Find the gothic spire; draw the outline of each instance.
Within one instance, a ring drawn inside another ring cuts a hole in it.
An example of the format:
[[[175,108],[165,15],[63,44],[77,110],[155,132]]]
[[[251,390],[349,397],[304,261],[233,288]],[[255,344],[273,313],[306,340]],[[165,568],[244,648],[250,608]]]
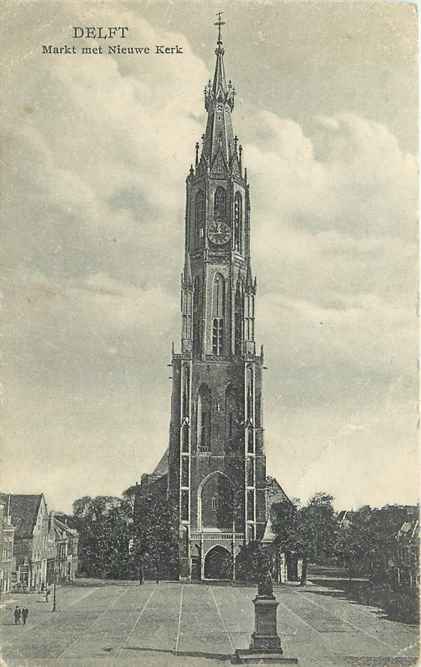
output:
[[[234,101],[235,91],[230,80],[227,84],[223,57],[224,49],[222,40],[221,27],[226,24],[221,20],[222,12],[218,12],[218,19],[215,24],[218,28],[217,46],[215,50],[216,60],[213,82],[209,81],[205,89],[205,108],[208,113],[207,125],[204,140],[202,155],[207,162],[210,169],[215,168],[221,175],[229,168],[235,152],[231,113],[234,107]]]

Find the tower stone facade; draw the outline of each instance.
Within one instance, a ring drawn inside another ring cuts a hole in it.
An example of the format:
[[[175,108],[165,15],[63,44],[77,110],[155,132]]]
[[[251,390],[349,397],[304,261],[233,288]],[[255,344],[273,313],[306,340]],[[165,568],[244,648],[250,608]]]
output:
[[[172,354],[172,390],[170,436],[168,456],[168,494],[177,508],[180,546],[180,576],[187,579],[226,578],[233,576],[232,566],[240,545],[262,537],[266,521],[266,465],[263,440],[262,395],[263,350],[256,354],[255,331],[256,280],[252,274],[251,251],[251,218],[250,189],[243,163],[242,148],[233,130],[232,117],[236,90],[226,78],[224,64],[224,51],[219,20],[215,72],[204,91],[204,102],[208,120],[201,144],[196,144],[195,161],[186,178],[185,257],[181,281],[181,307],[182,315],[181,352]]]

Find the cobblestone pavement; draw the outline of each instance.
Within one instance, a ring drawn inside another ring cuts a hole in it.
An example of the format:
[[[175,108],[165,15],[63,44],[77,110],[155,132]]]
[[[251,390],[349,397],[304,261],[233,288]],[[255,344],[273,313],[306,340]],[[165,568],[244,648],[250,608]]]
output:
[[[51,612],[51,600],[46,604],[38,594],[13,595],[1,610],[0,632],[3,662],[9,667],[46,667],[54,665],[89,667],[93,665],[128,665],[188,667],[228,664],[235,648],[247,648],[254,623],[252,600],[256,589],[241,586],[167,583],[137,585],[133,582],[106,585],[93,582],[88,586],[79,585],[57,588],[57,612]],[[285,655],[299,658],[300,667],[385,667],[417,664],[418,633],[415,627],[385,619],[378,609],[350,602],[332,589],[309,585],[303,589],[292,586],[274,588],[278,601],[278,627]],[[13,624],[12,611],[16,603],[30,608],[30,614],[27,626]]]

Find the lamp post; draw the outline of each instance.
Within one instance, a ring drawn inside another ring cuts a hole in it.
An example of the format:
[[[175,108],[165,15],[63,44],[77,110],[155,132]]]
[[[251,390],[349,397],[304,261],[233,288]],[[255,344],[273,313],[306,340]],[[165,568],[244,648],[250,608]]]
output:
[[[54,570],[53,592],[53,597],[52,612],[56,612],[56,573]]]

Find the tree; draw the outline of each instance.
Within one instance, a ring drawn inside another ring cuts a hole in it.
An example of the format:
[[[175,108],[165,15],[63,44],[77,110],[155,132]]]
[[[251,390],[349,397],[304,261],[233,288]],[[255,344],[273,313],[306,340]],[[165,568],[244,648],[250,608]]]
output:
[[[393,559],[396,549],[396,537],[400,527],[416,509],[411,506],[387,505],[381,508],[372,508],[368,506],[364,506],[350,515],[350,520],[339,530],[336,548],[337,553],[347,570],[350,578],[358,574],[368,575],[374,581],[384,582],[388,579],[389,563]]]
[[[276,536],[275,543],[283,552],[296,551],[300,543],[299,522],[299,513],[296,506],[287,501],[277,503],[273,503],[270,509],[271,513],[271,520],[272,528]]]
[[[272,524],[276,537],[275,541],[283,552],[294,552],[303,562],[301,580],[302,585],[306,583],[308,562],[325,563],[331,561],[335,554],[337,524],[333,504],[333,497],[323,491],[314,495],[306,505],[299,509],[290,503],[277,503],[272,506]]]
[[[133,539],[134,557],[139,569],[144,568],[147,574],[164,578],[177,576],[178,560],[178,541],[176,516],[173,504],[164,497],[157,495],[151,494],[140,496],[137,501],[135,519],[133,527]]]
[[[122,492],[122,497],[128,501],[130,505],[133,514],[134,513],[136,496],[139,488],[138,484],[136,482],[136,484],[129,487]]]
[[[261,543],[257,541],[253,541],[249,543],[242,545],[239,553],[236,559],[236,574],[238,579],[244,581],[258,583],[263,573],[269,571],[272,565],[272,560],[269,551],[263,547]]]
[[[333,497],[325,492],[317,492],[310,500],[300,511],[300,524],[301,534],[307,560],[315,563],[324,564],[332,560],[335,553],[335,549],[337,529],[337,523],[335,513],[333,506]]]
[[[350,513],[349,517],[337,531],[337,540],[335,549],[338,562],[343,565],[348,574],[349,580],[356,576],[361,576],[367,572],[369,557],[373,552],[374,542],[370,524],[372,509],[368,506],[364,506],[359,511]]]
[[[79,571],[89,577],[112,578],[127,578],[128,572],[130,526],[132,514],[129,501],[117,497],[105,496],[90,497],[86,496],[76,500],[73,504],[73,514],[72,523],[79,532]]]

